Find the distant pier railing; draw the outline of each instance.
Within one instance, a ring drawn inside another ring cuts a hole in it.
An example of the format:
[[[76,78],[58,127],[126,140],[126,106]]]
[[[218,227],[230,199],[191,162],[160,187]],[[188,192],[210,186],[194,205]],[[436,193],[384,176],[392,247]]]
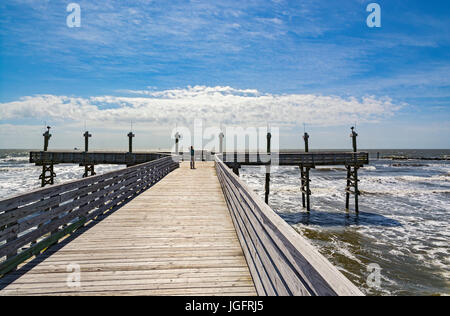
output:
[[[240,166],[258,166],[262,165],[289,166],[300,166],[300,165],[312,167],[320,166],[341,165],[365,165],[369,163],[369,154],[365,152],[303,152],[287,153],[283,152],[270,154],[264,153],[225,153],[223,155],[223,162],[230,164],[236,163]]]
[[[277,295],[328,296],[342,295],[347,296],[362,295],[361,291],[354,285],[325,258],[280,217],[235,175],[222,160],[220,156],[216,156],[215,162],[217,174],[227,203],[258,294],[273,296]]]
[[[175,161],[173,157],[165,157],[160,159],[121,170],[68,183],[42,189],[26,194],[0,201],[0,276],[14,270],[19,264],[36,255],[92,220],[105,213],[118,208],[133,197],[151,187],[172,171],[179,167],[179,163]]]
[[[233,172],[238,176],[242,166],[266,166],[265,198],[265,202],[269,204],[271,166],[296,166],[300,168],[301,182],[302,206],[311,212],[311,202],[310,197],[312,193],[310,187],[311,181],[310,170],[320,166],[334,166],[343,165],[347,170],[347,183],[345,191],[346,193],[346,208],[348,211],[350,204],[350,195],[354,195],[355,199],[355,211],[359,213],[359,196],[361,193],[358,188],[359,179],[358,178],[358,170],[365,165],[369,164],[369,154],[366,152],[301,152],[290,152],[270,153],[269,151],[266,153],[251,153],[247,152],[243,153],[237,152],[232,153],[226,152],[221,155],[223,161],[228,167],[232,168]],[[306,144],[305,150],[309,150]]]
[[[29,162],[37,165],[60,164],[73,164],[88,165],[111,164],[134,165],[145,163],[151,161],[165,157],[170,156],[169,154],[155,153],[138,153],[116,152],[61,152],[55,151],[51,152],[45,151],[31,151]]]

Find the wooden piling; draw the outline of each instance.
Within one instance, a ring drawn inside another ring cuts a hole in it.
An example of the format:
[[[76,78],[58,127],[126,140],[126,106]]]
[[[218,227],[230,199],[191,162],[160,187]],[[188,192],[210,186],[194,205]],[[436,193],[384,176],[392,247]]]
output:
[[[347,172],[347,178],[346,195],[346,208],[347,212],[349,210],[350,192],[349,192],[351,181],[350,182],[351,174],[351,166],[346,166]]]
[[[268,204],[269,204],[270,186],[270,174],[271,170],[270,166],[266,166],[266,170],[265,187],[265,203]]]
[[[238,176],[239,176],[239,171],[240,167],[239,164],[234,164],[232,169],[234,174]]]
[[[87,178],[87,177],[96,175],[95,170],[94,164],[89,164],[85,163],[84,166],[85,170],[83,176],[83,178]],[[93,136],[87,131],[83,134],[85,141],[85,152],[86,154],[89,150],[89,138]]]
[[[303,166],[301,166],[301,177],[302,189],[301,188],[302,195],[302,204],[305,209],[305,206],[307,210],[309,213],[311,209],[310,194],[311,196],[310,184],[311,180],[310,179],[310,168],[303,168]]]
[[[54,165],[52,164],[43,164],[42,167],[42,172],[39,178],[41,181],[41,187],[45,187],[47,185],[53,185],[54,183],[54,178],[56,175],[54,172]],[[48,150],[49,145],[49,141],[51,137],[50,131],[51,127],[47,125],[47,131],[43,134],[44,138],[44,152],[47,152]]]
[[[47,185],[53,185],[54,183],[54,177],[56,177],[56,175],[54,171],[54,165],[52,164],[48,165],[43,165],[42,168],[42,173],[39,178],[41,181],[41,187],[45,187]]]
[[[310,212],[311,208],[311,204],[310,197],[311,193],[310,186],[311,179],[310,181],[310,171],[311,167],[309,165],[305,167],[306,166],[302,165],[300,166],[301,172],[301,181],[302,189],[301,187],[302,195],[302,204],[305,209],[306,206],[307,211]],[[304,139],[305,153],[309,153],[309,134],[305,132],[303,138]]]
[[[357,160],[357,139],[358,135],[355,131],[355,127],[351,127],[352,132],[350,136],[352,139],[352,144],[354,155],[353,161],[346,165],[347,173],[346,199],[346,210],[349,211],[350,207],[350,194],[353,194],[355,198],[355,212],[359,214],[359,198],[360,192],[358,188],[358,181],[359,183],[358,174],[358,169],[361,167]]]
[[[304,169],[303,165],[301,165],[299,166],[301,173],[301,184],[302,202],[302,207],[305,208],[306,206],[306,200],[304,191],[303,191],[305,186],[304,175]]]
[[[359,197],[360,193],[358,189],[358,181],[359,183],[358,176],[358,167],[355,166],[354,170],[355,184],[354,182],[355,198],[355,212],[358,213],[359,213]]]
[[[269,204],[270,186],[270,174],[271,170],[270,165],[266,167],[265,186],[265,203],[268,204]],[[270,132],[268,132],[267,135],[267,154],[270,155],[271,153],[271,138],[272,136]]]
[[[85,165],[84,168],[85,166],[85,171],[83,175],[83,178],[87,178],[87,177],[96,175],[95,170],[95,165]]]

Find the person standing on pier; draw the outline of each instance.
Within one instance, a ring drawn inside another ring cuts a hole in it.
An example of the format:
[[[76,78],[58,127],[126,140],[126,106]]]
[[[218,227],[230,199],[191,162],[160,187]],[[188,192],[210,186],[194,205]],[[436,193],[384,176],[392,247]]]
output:
[[[195,151],[193,146],[192,145],[190,150],[191,158],[190,165],[191,169],[195,169]]]

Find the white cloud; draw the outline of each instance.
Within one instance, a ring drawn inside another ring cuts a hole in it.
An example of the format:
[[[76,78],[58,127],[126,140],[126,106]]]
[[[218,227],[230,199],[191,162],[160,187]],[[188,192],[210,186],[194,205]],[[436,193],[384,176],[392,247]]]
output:
[[[135,122],[140,123],[147,123],[158,126],[190,125],[196,119],[204,119],[206,124],[211,125],[223,124],[228,125],[263,126],[268,122],[274,125],[283,126],[300,125],[304,123],[321,126],[335,126],[349,124],[356,121],[360,123],[375,122],[395,114],[401,107],[387,97],[379,98],[371,96],[361,98],[332,96],[324,96],[309,94],[269,94],[250,89],[245,90],[228,87],[216,87],[196,86],[187,88],[159,91],[127,91],[127,96],[99,96],[86,98],[48,95],[40,95],[24,97],[14,102],[0,103],[0,120],[7,121],[18,119],[55,120],[69,123],[89,121],[94,124]]]

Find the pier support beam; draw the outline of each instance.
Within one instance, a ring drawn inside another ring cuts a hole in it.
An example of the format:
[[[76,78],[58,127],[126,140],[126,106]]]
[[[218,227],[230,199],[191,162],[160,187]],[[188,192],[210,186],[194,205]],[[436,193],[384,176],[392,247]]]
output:
[[[270,187],[270,183],[271,169],[269,164],[268,166],[266,166],[265,186],[265,203],[268,204],[269,204]],[[267,154],[270,155],[271,153],[271,138],[272,136],[270,132],[268,132],[267,135]]]
[[[350,194],[353,194],[355,198],[355,212],[359,214],[359,195],[361,194],[358,188],[359,179],[358,178],[358,171],[359,167],[358,166],[354,166],[348,165],[347,167],[346,165],[347,171],[347,177],[346,198],[346,208],[347,212],[349,210],[350,202]],[[353,192],[352,190],[353,187]]]
[[[308,212],[310,212],[311,208],[310,198],[311,194],[310,185],[311,180],[310,179],[310,170],[311,168],[302,166],[301,164],[300,168],[301,172],[301,181],[302,203],[303,207],[307,209]]]
[[[232,169],[234,174],[235,173],[239,178],[239,169],[242,167],[238,164],[233,164]]]
[[[42,168],[42,172],[39,178],[41,181],[41,187],[45,187],[47,185],[53,185],[54,183],[54,179],[56,176],[55,172],[54,171],[54,165],[52,164],[48,164],[50,165],[43,165]]]
[[[94,176],[96,175],[95,170],[95,165],[85,165],[84,168],[85,166],[85,171],[83,175],[83,178],[88,178],[86,177]]]
[[[269,204],[270,186],[270,178],[271,168],[270,166],[266,166],[266,170],[265,187],[265,203],[268,204]]]
[[[54,165],[52,164],[43,164],[42,167],[42,172],[39,178],[41,181],[41,187],[45,187],[47,185],[53,185],[54,183],[54,177],[55,179],[56,175],[54,172]],[[49,145],[49,141],[51,137],[50,131],[51,127],[47,125],[47,131],[43,134],[44,138],[44,152],[47,152],[48,150]]]
[[[360,166],[357,160],[356,155],[354,155],[354,163],[346,165],[347,173],[346,199],[346,210],[349,211],[350,203],[350,194],[353,194],[355,198],[355,212],[359,214],[359,195],[361,194],[358,188],[359,179],[358,178],[358,170]],[[352,132],[350,136],[352,138],[352,142],[353,152],[357,154],[357,139],[358,135],[355,131],[355,127],[351,127]]]
[[[310,185],[311,180],[310,179],[310,172],[311,166],[307,165],[309,166],[300,165],[301,177],[301,183],[302,201],[302,205],[304,209],[305,207],[309,213],[311,210],[311,203],[310,198],[311,194]],[[304,139],[305,151],[307,154],[309,151],[309,134],[305,132],[303,138]],[[314,168],[314,166],[311,167]]]
[[[87,164],[85,160],[85,162],[84,166],[85,170],[83,176],[83,178],[87,178],[87,177],[96,175],[94,168],[95,168],[95,165],[91,164]],[[92,133],[91,135],[87,130],[83,135],[85,139],[85,153],[87,153],[89,149],[89,138],[92,137]]]

